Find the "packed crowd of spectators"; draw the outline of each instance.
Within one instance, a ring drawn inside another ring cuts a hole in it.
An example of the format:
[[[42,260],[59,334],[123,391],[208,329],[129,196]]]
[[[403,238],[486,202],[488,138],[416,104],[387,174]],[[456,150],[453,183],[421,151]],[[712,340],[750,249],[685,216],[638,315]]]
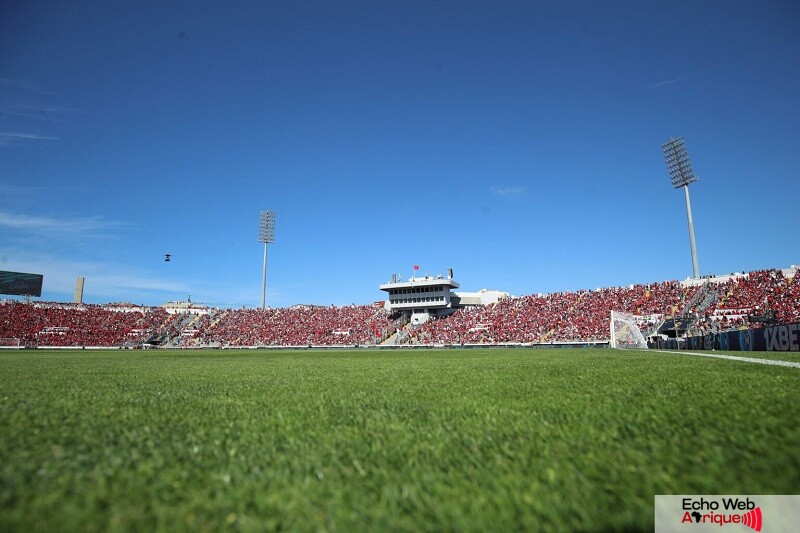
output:
[[[776,293],[768,296],[768,309],[774,313],[777,322],[784,324],[800,322],[800,276],[796,276],[792,278],[785,279],[783,284],[779,287]]]
[[[207,317],[193,324],[193,341],[186,344],[241,346],[324,346],[372,344],[384,339],[392,329],[392,322],[382,307],[370,305],[339,307],[298,306],[280,309],[248,309],[224,311]]]
[[[757,328],[772,323],[790,323],[800,321],[800,278],[796,274],[786,278],[781,270],[767,269],[732,277],[724,283],[718,284],[715,288],[717,295],[716,301],[696,316],[697,320],[693,328],[694,333],[703,334],[729,330],[744,326]]]
[[[300,306],[278,309],[211,309],[205,315],[169,314],[163,308],[135,306],[131,304],[83,305],[38,302],[33,304],[14,301],[0,302],[0,338],[16,338],[26,345],[53,346],[134,346],[148,340],[173,346],[344,346],[377,344],[400,331],[400,343],[446,344],[599,341],[608,340],[611,310],[653,318],[644,321],[655,327],[663,317],[679,315],[692,318],[692,331],[706,333],[752,325],[753,316],[785,323],[800,322],[800,279],[797,275],[785,277],[781,270],[763,270],[735,276],[726,281],[684,286],[677,281],[527,296],[503,299],[492,305],[463,308],[446,317],[433,319],[419,326],[407,326],[402,317],[388,315],[382,306],[371,305],[335,307]]]
[[[684,301],[691,299],[698,287],[683,287],[676,281],[659,283],[598,289],[594,291],[560,292],[547,295],[532,295],[503,300],[492,306],[474,309],[460,309],[448,317],[426,322],[410,335],[410,342],[457,344],[479,343],[593,341],[609,339],[610,315],[612,310],[642,315],[658,315],[675,314]]]
[[[11,301],[0,304],[0,338],[15,338],[25,345],[52,346],[134,346],[144,341],[168,319],[164,309],[144,307],[133,308],[128,307],[40,302],[33,304]]]

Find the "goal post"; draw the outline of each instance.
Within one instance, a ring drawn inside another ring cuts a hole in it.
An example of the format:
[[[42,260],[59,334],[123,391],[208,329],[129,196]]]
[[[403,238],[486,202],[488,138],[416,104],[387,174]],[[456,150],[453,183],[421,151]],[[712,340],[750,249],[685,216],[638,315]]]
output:
[[[19,349],[24,347],[21,342],[19,338],[0,338],[0,349]]]
[[[647,342],[640,328],[643,323],[651,318],[648,316],[640,316],[622,312],[612,311],[610,323],[610,345],[614,348],[643,349],[647,349]]]

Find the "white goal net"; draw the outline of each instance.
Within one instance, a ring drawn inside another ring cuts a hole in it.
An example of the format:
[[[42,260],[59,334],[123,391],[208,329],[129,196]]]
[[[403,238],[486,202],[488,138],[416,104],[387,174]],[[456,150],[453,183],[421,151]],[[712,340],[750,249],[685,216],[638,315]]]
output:
[[[610,336],[611,346],[615,348],[624,348],[647,349],[647,344],[645,336],[642,330],[649,330],[656,319],[654,315],[646,315],[642,316],[616,311],[611,311],[611,317]]]
[[[19,338],[0,338],[0,349],[5,348],[10,348],[17,349],[22,348],[21,343]]]

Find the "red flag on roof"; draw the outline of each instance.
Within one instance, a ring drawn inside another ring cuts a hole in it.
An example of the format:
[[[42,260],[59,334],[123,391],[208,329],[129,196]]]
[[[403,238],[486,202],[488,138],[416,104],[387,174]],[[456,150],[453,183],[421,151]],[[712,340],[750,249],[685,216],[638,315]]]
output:
[[[420,267],[418,265],[414,265],[413,268],[415,270],[419,270]]]

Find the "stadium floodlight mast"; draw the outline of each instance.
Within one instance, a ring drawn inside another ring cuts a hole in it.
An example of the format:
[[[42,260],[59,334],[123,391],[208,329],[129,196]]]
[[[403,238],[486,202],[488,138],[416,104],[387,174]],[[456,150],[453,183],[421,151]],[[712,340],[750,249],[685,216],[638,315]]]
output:
[[[672,138],[662,145],[662,149],[665,157],[668,170],[673,187],[677,189],[681,187],[684,189],[688,223],[693,272],[693,276],[696,280],[700,277],[693,222],[688,185],[698,180],[692,169],[685,143],[683,138],[680,137],[676,139]]]
[[[267,257],[267,244],[274,243],[275,235],[275,225],[276,215],[273,210],[260,211],[259,224],[258,241],[264,244],[263,268],[262,279],[262,289],[261,308],[265,310],[266,296]]]

